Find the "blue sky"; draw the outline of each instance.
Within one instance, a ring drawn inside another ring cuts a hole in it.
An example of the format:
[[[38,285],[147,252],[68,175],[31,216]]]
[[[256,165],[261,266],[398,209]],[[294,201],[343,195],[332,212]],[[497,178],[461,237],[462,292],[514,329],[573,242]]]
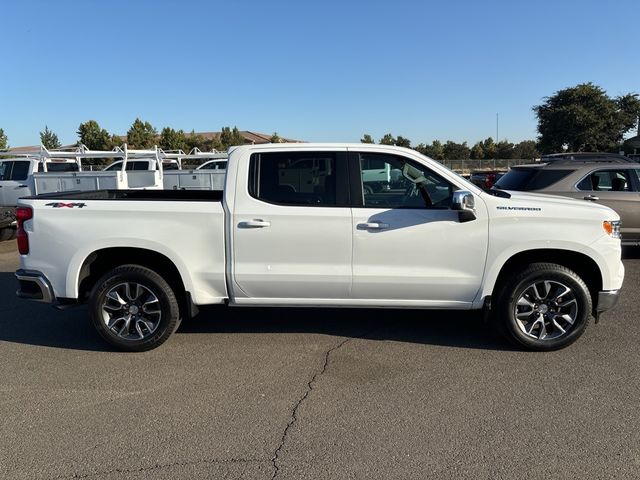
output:
[[[22,0],[3,4],[1,55],[2,60],[0,122],[12,146],[36,144],[45,125],[57,133],[63,143],[75,142],[78,124],[92,118],[113,133],[123,134],[137,116],[155,125],[209,132],[225,125],[312,141],[358,141],[365,131],[377,138],[388,132],[410,138],[413,145],[435,139],[473,142],[496,133],[496,112],[500,113],[500,138],[516,141],[535,137],[536,120],[530,108],[558,89],[589,81],[604,87],[611,96],[640,91],[640,42],[637,32],[640,4],[639,0],[583,1],[376,1],[195,1],[44,1]]]

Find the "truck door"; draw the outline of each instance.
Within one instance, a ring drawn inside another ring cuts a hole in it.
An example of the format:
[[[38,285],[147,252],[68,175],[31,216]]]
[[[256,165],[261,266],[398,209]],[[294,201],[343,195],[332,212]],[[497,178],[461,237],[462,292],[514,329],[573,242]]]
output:
[[[8,184],[11,173],[11,170],[13,163],[12,161],[8,161],[0,161],[0,206],[10,206],[5,202],[4,197],[5,185]]]
[[[245,181],[237,184],[231,222],[233,247],[232,272],[234,295],[237,303],[250,303],[252,299],[270,299],[274,305],[285,299],[297,299],[301,304],[333,299],[344,299],[350,296],[352,250],[351,217],[346,151],[316,151],[303,152],[291,151],[252,153],[249,163],[245,162],[239,166],[239,177]],[[245,183],[248,176],[249,180],[248,190]]]
[[[455,186],[417,161],[398,155],[351,152],[352,171],[361,171],[358,187],[360,197],[353,207],[353,276],[352,299],[369,300],[373,303],[384,301],[425,306],[461,306],[473,300],[481,286],[488,244],[488,221],[486,208],[481,200],[476,199],[477,219],[460,223],[458,212],[450,208]],[[392,180],[388,189],[374,192],[367,188],[363,165],[385,163],[386,170],[400,173]]]
[[[17,206],[17,200],[21,197],[27,196],[31,194],[28,184],[28,178],[30,173],[31,164],[31,160],[11,160],[13,161],[3,162],[8,164],[5,171],[0,184],[3,187],[0,189],[2,197],[2,205],[9,206]]]

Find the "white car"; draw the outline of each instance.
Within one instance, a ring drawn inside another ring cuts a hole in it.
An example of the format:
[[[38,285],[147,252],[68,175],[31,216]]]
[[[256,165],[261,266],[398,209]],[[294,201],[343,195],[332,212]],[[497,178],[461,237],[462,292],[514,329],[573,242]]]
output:
[[[619,234],[619,216],[608,207],[567,198],[499,191],[485,192],[441,165],[415,151],[392,146],[355,144],[266,144],[230,149],[224,191],[122,190],[48,194],[19,200],[18,239],[21,266],[17,273],[20,297],[64,305],[88,302],[91,321],[99,333],[115,347],[139,352],[159,346],[175,331],[182,318],[195,315],[200,305],[227,304],[238,306],[322,306],[483,310],[509,339],[522,347],[546,351],[566,346],[581,336],[591,318],[616,305],[624,275]],[[401,174],[406,187],[368,193],[362,178],[362,161],[375,155]]]

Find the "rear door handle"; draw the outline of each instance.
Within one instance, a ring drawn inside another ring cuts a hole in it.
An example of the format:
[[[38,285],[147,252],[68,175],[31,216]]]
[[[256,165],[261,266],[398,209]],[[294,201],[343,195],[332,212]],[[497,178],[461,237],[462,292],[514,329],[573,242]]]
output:
[[[359,229],[378,230],[389,228],[389,224],[373,221],[375,222],[368,222],[357,224],[357,228]]]
[[[266,221],[258,219],[253,219],[255,220],[243,221],[239,222],[238,227],[241,228],[263,228],[268,227],[272,224],[268,221]]]
[[[595,201],[599,200],[599,197],[594,195],[588,195],[584,197],[584,200]]]

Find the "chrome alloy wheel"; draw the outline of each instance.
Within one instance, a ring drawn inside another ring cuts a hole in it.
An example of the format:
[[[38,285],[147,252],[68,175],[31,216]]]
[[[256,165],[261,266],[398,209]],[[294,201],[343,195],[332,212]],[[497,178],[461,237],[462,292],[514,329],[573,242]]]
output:
[[[106,295],[102,304],[102,317],[105,324],[110,331],[118,337],[127,340],[142,340],[153,334],[158,327],[162,315],[160,302],[155,294],[148,288],[141,284],[133,282],[126,282],[117,285],[110,289]]]
[[[515,306],[515,315],[516,323],[522,332],[526,335],[537,340],[554,340],[568,333],[576,321],[578,314],[578,304],[576,296],[572,289],[560,282],[551,280],[541,280],[534,283],[525,288]]]

